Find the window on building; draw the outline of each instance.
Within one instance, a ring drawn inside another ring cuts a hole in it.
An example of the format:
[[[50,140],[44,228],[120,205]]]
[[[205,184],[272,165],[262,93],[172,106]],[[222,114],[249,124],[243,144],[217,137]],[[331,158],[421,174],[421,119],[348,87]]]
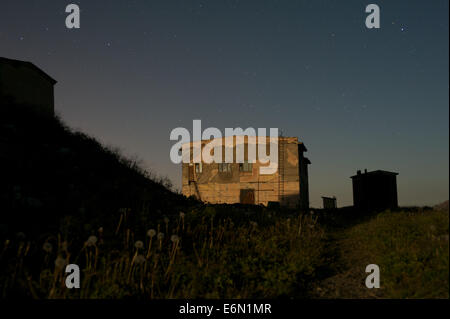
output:
[[[218,166],[219,172],[231,172],[231,163],[219,163]]]
[[[252,172],[252,165],[253,165],[252,163],[248,163],[246,160],[244,163],[240,163],[239,166],[240,171],[243,172]]]
[[[202,163],[195,163],[195,172],[198,173],[202,173]]]

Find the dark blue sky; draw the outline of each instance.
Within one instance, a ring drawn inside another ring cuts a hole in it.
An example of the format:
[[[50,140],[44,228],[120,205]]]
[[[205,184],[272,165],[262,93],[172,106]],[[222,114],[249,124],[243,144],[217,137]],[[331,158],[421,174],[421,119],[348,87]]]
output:
[[[337,196],[339,206],[352,204],[351,177],[358,169],[398,171],[399,201],[401,205],[434,204],[449,198],[449,149],[448,0],[346,1],[146,1],[75,1],[81,8],[81,30],[70,30],[65,27],[65,7],[70,1],[36,1],[2,0],[0,7],[0,56],[31,61],[58,80],[56,88],[56,110],[69,125],[96,137],[106,144],[120,147],[125,154],[141,158],[147,167],[171,178],[175,185],[180,186],[181,167],[170,163],[169,151],[173,143],[169,139],[170,130],[181,125],[192,131],[192,119],[201,119],[204,128],[214,126],[224,131],[225,127],[279,127],[288,136],[297,136],[307,145],[310,161],[310,199],[313,206],[320,206],[320,196]],[[365,6],[374,2],[381,7],[381,29],[370,30],[365,27]]]

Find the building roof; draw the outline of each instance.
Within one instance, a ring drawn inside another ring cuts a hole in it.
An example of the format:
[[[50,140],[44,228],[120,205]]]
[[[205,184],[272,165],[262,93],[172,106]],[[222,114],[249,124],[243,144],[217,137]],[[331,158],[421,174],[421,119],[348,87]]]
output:
[[[362,173],[359,170],[357,175],[351,176],[351,178],[358,178],[362,176],[383,176],[381,175],[388,176],[395,176],[399,174],[400,173],[386,171],[382,170],[377,170],[369,172],[366,171]]]
[[[22,66],[30,68],[35,70],[45,78],[50,81],[53,85],[57,83],[57,81],[50,76],[41,69],[31,62],[18,60],[6,58],[4,57],[0,57],[0,64],[9,64],[15,67],[20,66]]]
[[[216,140],[222,140],[222,142],[225,142],[227,137],[233,137],[233,142],[237,142],[238,141],[234,139],[234,137],[244,137],[244,141],[243,144],[255,143],[256,145],[257,141],[257,137],[259,136],[237,135],[233,135],[235,136],[224,136],[217,138],[204,139],[200,140],[187,142],[182,144],[183,145],[190,145],[192,146],[201,144],[202,146]],[[302,142],[298,142],[298,138],[296,137],[289,137],[282,136],[278,137],[274,137],[276,138],[274,139],[281,140],[286,144],[292,143],[300,145],[303,151],[307,151],[306,147]],[[269,140],[273,140],[274,138],[270,136],[265,136]],[[247,141],[245,141],[245,138],[247,138]]]

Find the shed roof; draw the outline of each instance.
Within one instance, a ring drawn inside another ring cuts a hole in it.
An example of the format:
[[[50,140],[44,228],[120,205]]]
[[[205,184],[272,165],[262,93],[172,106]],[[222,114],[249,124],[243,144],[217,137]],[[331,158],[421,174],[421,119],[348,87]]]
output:
[[[395,172],[391,172],[382,170],[375,170],[375,171],[360,173],[350,177],[353,179],[354,178],[358,178],[364,176],[380,176],[384,175],[387,176],[395,176],[399,174],[400,173]]]
[[[4,57],[0,57],[0,64],[8,64],[16,67],[18,66],[22,66],[34,69],[35,70],[45,78],[50,81],[53,85],[57,83],[57,81],[34,64],[30,62],[6,58]]]

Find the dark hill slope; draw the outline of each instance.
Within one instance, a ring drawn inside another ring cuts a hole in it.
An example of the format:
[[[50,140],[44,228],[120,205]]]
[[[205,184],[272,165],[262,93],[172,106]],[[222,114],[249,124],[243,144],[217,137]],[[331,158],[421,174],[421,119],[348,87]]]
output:
[[[154,181],[134,162],[103,146],[94,139],[82,133],[72,131],[57,118],[46,118],[17,107],[0,106],[0,238],[11,232],[41,233],[47,231],[53,231],[61,227],[63,221],[71,220],[71,225],[77,233],[81,230],[89,232],[90,228],[117,225],[120,216],[119,209],[129,208],[128,221],[138,227],[145,227],[164,215],[178,214],[179,210],[197,204],[165,188],[163,183]]]

